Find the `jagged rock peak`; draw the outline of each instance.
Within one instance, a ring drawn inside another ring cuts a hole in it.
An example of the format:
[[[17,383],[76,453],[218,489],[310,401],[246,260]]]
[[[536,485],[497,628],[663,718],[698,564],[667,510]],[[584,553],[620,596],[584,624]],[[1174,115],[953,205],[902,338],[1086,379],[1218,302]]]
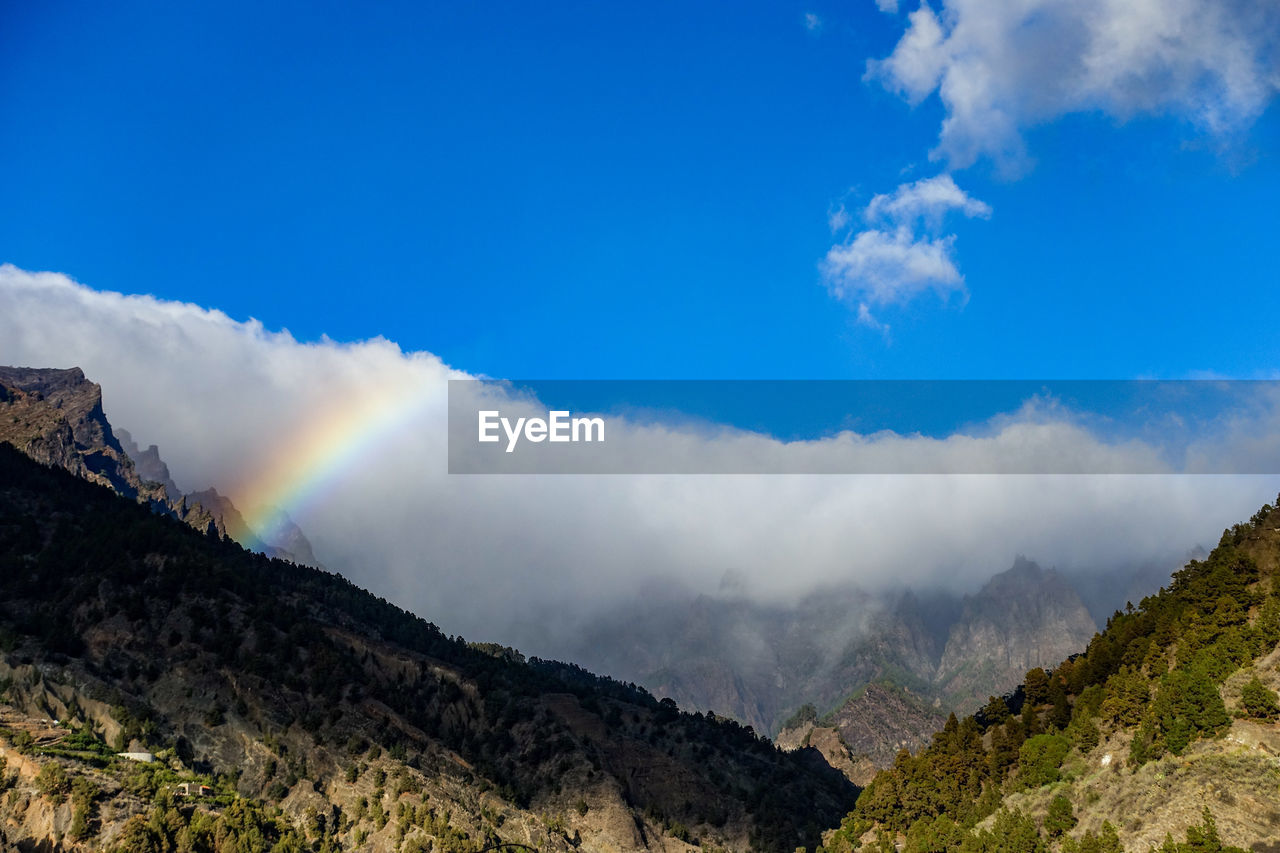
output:
[[[162,484],[171,496],[183,494],[173,479],[167,465],[160,456],[158,446],[154,444],[149,445],[145,450],[140,448],[128,431],[117,427],[115,433],[127,455],[133,460],[135,468],[140,476],[145,480]]]

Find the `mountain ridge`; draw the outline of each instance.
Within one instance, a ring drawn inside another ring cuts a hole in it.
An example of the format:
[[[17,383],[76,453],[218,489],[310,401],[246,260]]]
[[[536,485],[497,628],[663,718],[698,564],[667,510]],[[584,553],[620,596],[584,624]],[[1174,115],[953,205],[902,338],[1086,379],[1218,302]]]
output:
[[[150,506],[154,511],[178,518],[196,529],[231,537],[249,549],[319,567],[309,541],[291,520],[277,511],[279,526],[273,542],[264,541],[246,522],[233,503],[213,488],[185,494],[176,485],[155,444],[141,450],[128,431],[114,429],[103,409],[101,386],[88,380],[81,369],[0,367],[0,441],[10,444],[35,460],[56,466]]]
[[[979,591],[963,597],[909,590],[877,595],[849,586],[824,590],[789,606],[756,604],[746,597],[699,595],[684,599],[669,591],[663,597],[639,598],[588,627],[569,655],[599,670],[618,673],[685,707],[723,712],[784,740],[784,722],[802,706],[812,705],[818,714],[838,714],[851,695],[860,697],[867,686],[891,683],[937,713],[911,713],[885,729],[885,743],[870,743],[862,734],[854,737],[852,724],[844,733],[859,744],[854,761],[871,755],[871,767],[886,766],[902,746],[924,746],[950,709],[974,711],[990,697],[1013,690],[1029,666],[1056,660],[1083,647],[1098,630],[1078,595],[1057,573],[1019,556],[1007,570],[993,575]],[[899,714],[904,708],[898,698],[877,689],[870,697],[888,700],[881,714]],[[865,697],[849,716],[868,714]]]

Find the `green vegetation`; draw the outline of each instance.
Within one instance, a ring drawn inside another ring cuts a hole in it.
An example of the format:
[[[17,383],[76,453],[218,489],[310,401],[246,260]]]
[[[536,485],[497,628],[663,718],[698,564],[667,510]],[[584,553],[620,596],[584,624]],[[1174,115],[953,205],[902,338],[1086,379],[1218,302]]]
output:
[[[1079,840],[1069,837],[1062,844],[1062,853],[1124,853],[1124,849],[1114,826],[1109,821],[1104,823],[1099,833],[1088,831]]]
[[[1242,687],[1241,704],[1242,710],[1250,717],[1263,720],[1273,720],[1280,716],[1280,705],[1277,701],[1277,693],[1266,687],[1256,675]]]
[[[1188,828],[1185,843],[1175,843],[1170,835],[1165,840],[1155,853],[1250,853],[1242,848],[1226,845],[1221,841],[1213,815],[1206,805],[1203,812],[1203,821],[1200,825]]]
[[[1070,749],[1070,741],[1062,734],[1041,734],[1029,738],[1019,747],[1018,779],[1023,787],[1037,787],[1058,781],[1060,777],[1060,765]]]
[[[1123,728],[1133,732],[1127,767],[1130,772],[1166,755],[1181,755],[1200,739],[1218,737],[1231,723],[1220,689],[1228,676],[1280,645],[1280,599],[1275,578],[1265,579],[1250,549],[1273,547],[1280,512],[1267,504],[1249,524],[1232,527],[1205,561],[1193,561],[1174,575],[1168,587],[1113,616],[1084,652],[1049,670],[1037,668],[1027,672],[1024,685],[1010,697],[993,697],[976,716],[959,721],[954,715],[920,754],[901,753],[891,768],[878,774],[828,843],[829,852],[854,850],[868,831],[882,836],[866,850],[884,849],[896,839],[906,838],[906,850],[1040,850],[1051,841],[1065,851],[1097,853],[1121,850],[1117,829],[1109,824],[1077,838],[1066,835],[1077,825],[1070,799],[1058,792],[1049,802],[1042,828],[1022,812],[1000,808],[1007,795],[1068,781],[1068,766],[1096,748],[1102,737]],[[1264,721],[1280,717],[1278,697],[1255,677],[1243,686],[1241,712]],[[1189,828],[1186,844],[1167,842],[1161,853],[1222,849],[1212,817],[1206,812],[1203,826]]]
[[[1074,828],[1078,822],[1070,802],[1064,795],[1058,794],[1050,801],[1044,824],[1044,829],[1049,838],[1057,838]]]
[[[72,793],[73,811],[72,822],[69,832],[70,837],[76,841],[85,841],[92,833],[91,823],[93,816],[93,812],[98,795],[98,790],[90,781],[83,777],[76,777],[72,783]]]
[[[782,724],[782,729],[791,729],[798,728],[808,723],[817,723],[819,715],[814,705],[807,703],[803,705]]]
[[[51,762],[44,765],[37,775],[35,782],[37,789],[55,805],[58,805],[65,801],[71,790],[71,784],[70,779],[64,767],[56,762]]]
[[[959,849],[964,853],[1044,853],[1046,846],[1033,820],[1016,810],[1002,810],[996,814],[992,829],[983,829],[966,837]]]
[[[115,750],[100,739],[90,729],[82,728],[72,732],[54,744],[30,750],[35,754],[47,756],[54,756],[72,759],[99,767],[105,767],[115,760]]]
[[[133,816],[109,853],[168,853],[181,850],[227,850],[239,853],[299,853],[312,849],[330,852],[342,849],[330,839],[324,839],[314,849],[278,810],[269,811],[247,800],[238,799],[218,815],[192,807],[180,808],[169,795],[163,794],[157,799],[149,817]]]

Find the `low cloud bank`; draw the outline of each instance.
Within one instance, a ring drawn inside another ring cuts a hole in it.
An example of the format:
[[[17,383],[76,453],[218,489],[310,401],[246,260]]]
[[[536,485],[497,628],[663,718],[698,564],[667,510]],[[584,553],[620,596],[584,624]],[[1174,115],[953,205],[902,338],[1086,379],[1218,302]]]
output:
[[[93,290],[56,273],[35,273],[0,266],[0,363],[52,367],[78,366],[103,387],[106,415],[143,445],[156,443],[182,489],[215,486],[245,508],[262,501],[280,501],[311,538],[320,560],[359,583],[466,637],[516,644],[535,654],[557,654],[579,624],[673,578],[689,591],[715,594],[728,577],[736,594],[785,604],[827,585],[942,587],[962,591],[975,588],[1021,553],[1070,571],[1099,573],[1155,560],[1174,565],[1196,544],[1213,545],[1222,528],[1245,518],[1277,493],[1278,478],[1231,476],[915,475],[809,476],[448,476],[446,380],[467,377],[429,353],[407,353],[383,338],[355,343],[307,342],[197,306]],[[1078,453],[1152,453],[1148,445],[1104,446],[1077,424],[1043,424],[1036,428],[1058,429]],[[966,442],[882,436],[884,454],[965,453]],[[731,454],[740,436],[677,429],[671,434],[697,452]],[[1232,426],[1262,440],[1277,432],[1252,423]],[[1026,434],[1010,428],[1008,442]]]

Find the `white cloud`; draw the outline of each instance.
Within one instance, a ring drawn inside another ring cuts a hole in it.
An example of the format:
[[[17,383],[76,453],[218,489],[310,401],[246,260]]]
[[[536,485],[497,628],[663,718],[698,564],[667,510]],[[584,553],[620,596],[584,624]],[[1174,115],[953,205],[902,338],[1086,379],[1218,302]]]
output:
[[[820,32],[824,24],[823,20],[816,13],[808,12],[804,14],[804,25],[807,31],[814,33]]]
[[[964,280],[953,260],[954,235],[935,239],[917,237],[907,226],[890,231],[872,229],[857,234],[852,241],[831,247],[823,263],[822,269],[832,295],[856,305],[862,320],[871,319],[870,307],[906,303],[930,288],[944,297],[951,292],[964,292]]]
[[[864,216],[868,222],[885,221],[898,224],[908,224],[916,220],[922,220],[931,225],[938,225],[945,214],[953,210],[961,211],[966,217],[988,218],[992,212],[989,205],[970,196],[958,187],[949,173],[900,185],[892,194],[879,194],[873,197],[865,209]]]
[[[872,308],[906,304],[930,289],[945,299],[952,293],[966,294],[964,279],[956,264],[954,254],[955,236],[937,234],[947,213],[957,211],[967,217],[990,217],[992,208],[961,190],[950,175],[945,174],[901,185],[892,194],[876,194],[863,210],[863,220],[873,226],[830,248],[820,268],[831,294],[855,307],[860,323],[882,329],[886,327],[873,315]]]
[[[869,62],[867,75],[916,104],[936,91],[946,110],[935,156],[960,169],[987,155],[1005,164],[1017,164],[1025,155],[1021,134],[1024,129],[1072,113],[1099,111],[1122,120],[1138,114],[1172,114],[1217,137],[1237,131],[1257,117],[1280,88],[1280,4],[1247,0],[1024,0],[1014,3],[992,3],[987,0],[943,0],[938,12],[925,2],[909,16],[907,29],[889,58]]]
[[[898,4],[897,0],[876,0],[876,4],[879,10],[886,13],[896,13],[898,10]]]
[[[833,234],[843,231],[847,227],[851,220],[850,215],[844,204],[839,204],[829,209],[828,214],[828,226]]]
[[[556,635],[655,584],[678,582],[711,595],[732,570],[755,597],[786,602],[830,583],[939,585],[972,590],[1019,552],[1062,567],[1105,569],[1163,559],[1172,564],[1195,543],[1213,544],[1223,527],[1247,517],[1276,491],[1275,478],[993,475],[831,476],[451,476],[446,473],[446,378],[464,376],[428,353],[406,353],[387,340],[304,342],[197,306],[92,290],[56,273],[35,274],[0,266],[0,364],[81,368],[103,386],[106,415],[143,444],[157,443],[181,487],[215,485],[236,498],[243,484],[354,413],[390,404],[400,416],[371,437],[325,446],[324,477],[287,508],[311,537],[321,560],[361,584],[466,636],[524,645],[532,653],[554,654],[564,647]],[[845,433],[828,439],[789,443],[732,431],[648,428],[639,438],[668,453],[731,461],[779,455],[800,470],[819,470],[850,453],[882,462],[886,470],[989,470],[1003,460],[1018,465],[1053,452],[1085,463],[1155,459],[1142,444],[1109,445],[1052,411],[1026,410],[992,422],[984,432],[939,438]],[[534,631],[528,619],[545,612],[557,615]]]

